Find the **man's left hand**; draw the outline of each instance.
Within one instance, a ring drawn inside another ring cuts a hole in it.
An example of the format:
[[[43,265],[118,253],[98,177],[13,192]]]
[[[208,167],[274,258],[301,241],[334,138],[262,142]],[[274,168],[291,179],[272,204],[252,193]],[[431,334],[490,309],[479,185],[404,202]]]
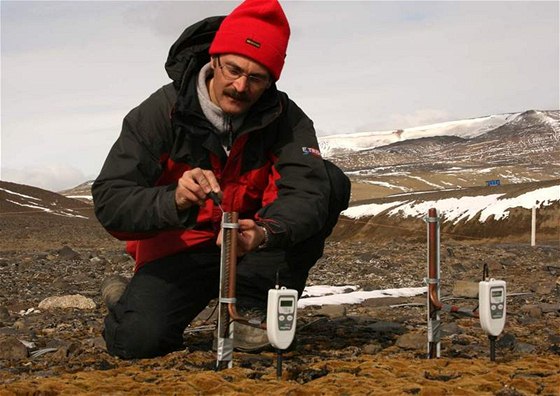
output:
[[[239,222],[239,226],[237,240],[237,255],[241,256],[251,251],[256,250],[263,241],[265,237],[265,233],[261,226],[257,225],[254,220],[246,219],[241,219]],[[222,231],[221,229],[217,239],[217,245],[221,247],[222,241]]]

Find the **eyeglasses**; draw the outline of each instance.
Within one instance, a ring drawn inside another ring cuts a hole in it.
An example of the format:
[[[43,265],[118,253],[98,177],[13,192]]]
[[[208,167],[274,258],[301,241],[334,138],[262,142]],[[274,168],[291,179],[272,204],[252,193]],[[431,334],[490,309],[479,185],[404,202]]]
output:
[[[220,57],[217,57],[218,66],[221,70],[223,75],[227,80],[234,81],[242,77],[246,77],[249,85],[260,88],[269,83],[269,77],[267,76],[256,74],[248,74],[244,72],[236,66],[227,63],[223,65],[221,64]]]

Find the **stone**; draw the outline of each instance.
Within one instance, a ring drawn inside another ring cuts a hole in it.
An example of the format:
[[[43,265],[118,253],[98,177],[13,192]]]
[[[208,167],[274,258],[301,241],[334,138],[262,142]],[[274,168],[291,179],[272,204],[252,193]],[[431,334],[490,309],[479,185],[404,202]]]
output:
[[[0,340],[0,359],[15,360],[28,358],[28,351],[25,345],[16,338],[9,336]]]
[[[0,321],[6,321],[10,319],[10,315],[8,310],[7,307],[3,306],[0,306]]]
[[[15,321],[13,325],[13,328],[20,331],[24,331],[28,330],[28,327],[26,321],[23,319],[19,319]]]
[[[549,295],[553,292],[556,287],[555,281],[551,281],[549,282],[544,282],[537,284],[535,288],[534,287],[534,292],[539,295]]]
[[[551,275],[558,275],[556,274],[560,273],[560,268],[559,266],[549,265],[548,264],[547,269]]]
[[[515,264],[515,259],[511,257],[508,257],[500,259],[500,264],[504,265],[505,266],[511,266]]]
[[[330,318],[338,318],[346,316],[346,310],[345,306],[341,305],[323,305],[317,310],[317,314],[319,315],[326,316]]]
[[[522,353],[528,354],[532,353],[536,350],[536,346],[526,343],[520,342],[515,345],[515,351]]]
[[[417,333],[406,333],[399,337],[396,342],[396,345],[400,348],[408,350],[419,350],[426,349],[427,341],[427,337],[425,334]]]
[[[455,282],[452,293],[454,297],[477,298],[478,296],[479,285],[478,282],[474,282],[460,280]]]
[[[112,260],[112,262],[119,264],[119,263],[123,263],[128,262],[132,260],[130,256],[127,254],[122,254],[124,255],[119,255],[114,257]]]
[[[441,335],[442,337],[456,335],[456,334],[460,334],[463,332],[459,326],[459,325],[453,322],[451,323],[446,323],[441,326]]]
[[[98,337],[91,338],[84,341],[83,345],[87,347],[94,348],[102,350],[106,350],[106,343],[103,337],[102,336],[98,336]]]
[[[363,353],[368,354],[376,354],[382,351],[383,347],[379,344],[378,344],[372,343],[374,344],[368,344],[364,346],[363,345],[362,351]]]
[[[0,337],[3,335],[16,335],[20,332],[18,330],[13,327],[0,327]]]
[[[520,316],[519,318],[518,316],[518,321],[519,325],[524,326],[532,325],[536,323],[539,323],[540,319],[529,316]]]
[[[560,335],[558,334],[550,334],[548,338],[548,340],[551,344],[555,344],[560,345]]]
[[[46,347],[49,348],[57,349],[61,356],[65,357],[70,355],[77,351],[81,346],[75,342],[59,339],[53,339],[46,343]]]
[[[463,265],[460,263],[456,263],[451,266],[453,272],[458,273],[463,273],[467,271],[467,270],[464,265]]]
[[[503,269],[503,267],[501,263],[495,261],[491,261],[489,262],[488,263],[488,267],[490,274],[495,274]]]
[[[542,311],[540,307],[536,305],[532,304],[528,304],[521,307],[521,311],[529,316],[533,318],[540,318],[542,315]]]
[[[446,248],[447,254],[447,256],[450,257],[454,257],[454,252],[453,248],[449,247]]]
[[[513,348],[516,346],[517,342],[516,337],[512,334],[508,333],[504,333],[500,338],[499,337],[496,343],[496,346],[501,349]]]
[[[59,250],[58,253],[59,257],[64,258],[62,259],[75,260],[80,259],[80,254],[76,252],[68,246],[65,246]]]
[[[552,304],[546,303],[543,303],[539,304],[539,306],[540,310],[541,308],[542,313],[559,312],[560,312],[560,303]]]
[[[405,297],[382,297],[378,298],[372,298],[364,300],[362,303],[363,306],[372,307],[386,307],[392,305],[402,304],[406,303],[410,300]]]
[[[404,325],[400,323],[394,322],[379,321],[374,323],[367,325],[367,328],[371,331],[378,333],[404,333],[405,329]]]
[[[65,308],[90,309],[95,309],[96,305],[92,299],[78,294],[73,295],[57,296],[48,297],[39,303],[39,309]]]
[[[57,290],[65,290],[69,288],[69,283],[63,279],[57,278],[59,279],[54,280],[52,284],[52,287]]]

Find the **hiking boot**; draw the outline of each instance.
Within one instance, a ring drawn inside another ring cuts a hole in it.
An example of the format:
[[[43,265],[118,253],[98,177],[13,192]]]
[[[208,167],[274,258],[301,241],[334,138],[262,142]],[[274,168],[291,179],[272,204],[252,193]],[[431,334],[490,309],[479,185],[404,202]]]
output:
[[[128,279],[120,275],[112,275],[104,279],[101,286],[101,291],[102,299],[109,310],[113,310],[119,300],[123,294],[129,282]]]
[[[243,352],[257,352],[262,350],[269,346],[270,346],[266,329],[261,328],[238,322],[234,322],[234,340],[233,345],[235,350]]]
[[[266,313],[262,310],[254,308],[250,309],[239,309],[238,313],[249,321],[249,324],[238,322],[233,322],[233,344],[234,350],[245,352],[258,352],[264,349],[270,345],[267,334],[267,330],[259,327],[261,323],[266,322]],[[213,350],[216,350],[217,342],[217,328],[214,332]]]
[[[266,308],[264,309],[259,308],[255,307],[249,308],[242,307],[238,307],[237,310],[239,315],[248,320],[249,324],[259,325],[262,323],[266,323]]]

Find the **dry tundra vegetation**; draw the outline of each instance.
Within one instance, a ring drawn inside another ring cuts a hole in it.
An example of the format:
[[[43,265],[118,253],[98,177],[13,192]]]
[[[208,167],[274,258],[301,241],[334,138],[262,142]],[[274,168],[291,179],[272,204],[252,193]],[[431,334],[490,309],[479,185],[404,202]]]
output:
[[[132,261],[124,254],[121,243],[112,239],[95,221],[90,205],[57,196],[56,203],[88,218],[64,217],[11,205],[2,197],[0,224],[0,395],[127,394],[222,394],[359,395],[363,394],[414,395],[560,395],[560,276],[559,203],[539,211],[537,246],[529,246],[530,210],[513,210],[507,221],[442,226],[441,242],[442,297],[456,305],[472,309],[477,303],[467,287],[480,280],[485,263],[492,277],[508,281],[508,315],[505,328],[497,341],[496,362],[489,361],[489,343],[476,318],[442,314],[443,330],[440,359],[426,359],[426,296],[368,299],[355,304],[300,308],[296,343],[284,356],[282,377],[277,379],[275,353],[269,350],[254,354],[235,352],[233,368],[215,372],[210,312],[204,312],[185,332],[185,349],[160,358],[126,361],[107,355],[101,335],[103,317],[106,312],[98,289],[105,276],[115,273],[132,276]],[[327,244],[325,254],[309,275],[309,285],[355,285],[364,290],[423,286],[426,270],[426,225],[421,219],[375,218],[358,220],[342,218]],[[41,308],[39,304],[48,297],[78,295],[94,303],[88,308]],[[38,192],[2,182],[3,188],[30,195]],[[52,201],[55,194],[45,192],[41,199]]]

